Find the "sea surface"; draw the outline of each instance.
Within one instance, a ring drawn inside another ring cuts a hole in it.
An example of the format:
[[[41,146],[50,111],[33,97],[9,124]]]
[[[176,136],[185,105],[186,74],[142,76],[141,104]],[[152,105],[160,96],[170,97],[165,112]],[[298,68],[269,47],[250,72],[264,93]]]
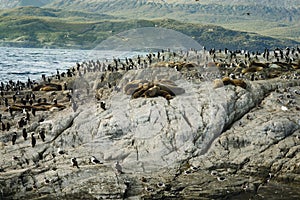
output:
[[[53,49],[31,48],[20,48],[4,47],[0,47],[0,82],[6,82],[10,80],[16,81],[18,80],[25,81],[29,78],[32,80],[37,80],[37,81],[41,79],[42,74],[48,75],[56,74],[57,69],[61,72],[71,67],[75,66],[77,62],[82,63],[83,61],[96,60],[103,62],[107,59],[109,61],[115,57],[116,58],[124,59],[126,57],[132,57],[140,53],[139,52],[119,51],[80,50],[68,49]]]

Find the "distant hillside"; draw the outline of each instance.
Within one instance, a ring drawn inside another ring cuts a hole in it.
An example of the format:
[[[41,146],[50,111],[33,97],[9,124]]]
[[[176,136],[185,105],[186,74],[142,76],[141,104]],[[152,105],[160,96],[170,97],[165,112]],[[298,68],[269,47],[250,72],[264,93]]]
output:
[[[191,0],[115,0],[91,0],[87,1],[77,0],[56,0],[46,6],[75,10],[82,10],[95,12],[112,13],[128,17],[167,17],[174,16],[179,13],[178,19],[185,15],[188,20],[191,16],[191,20],[196,19],[196,14],[199,19],[203,16],[210,17],[212,18],[205,18],[213,22],[212,16],[216,18],[215,21],[233,21],[239,18],[248,20],[253,20],[255,19],[269,21],[291,21],[298,22],[300,18],[300,0],[287,0],[283,1],[273,0],[262,0],[258,1],[254,0],[201,0],[197,1]],[[247,13],[249,13],[251,17],[243,16]],[[232,19],[229,17],[235,17]]]
[[[75,10],[83,10],[91,12],[113,14],[111,15],[120,16],[133,19],[143,19],[166,18],[178,20],[184,22],[188,22],[219,25],[231,29],[240,31],[255,32],[264,35],[282,38],[288,38],[300,41],[300,37],[299,33],[300,27],[300,0],[287,0],[283,1],[271,0],[263,0],[259,1],[253,0],[201,0],[197,1],[191,0],[115,0],[92,0],[88,1],[74,0],[57,0],[52,3],[47,5],[54,8],[61,8]]]
[[[292,39],[300,42],[300,0],[286,0],[282,1],[274,0],[203,0],[196,1],[192,0],[104,0],[0,0],[0,8],[15,8],[19,6],[30,5],[42,7],[69,10],[80,12],[91,12],[95,14],[105,14],[130,19],[143,19],[147,20],[160,19],[172,19],[183,22],[190,23],[197,23],[217,25],[229,29],[246,32],[253,32],[262,35],[285,39]]]
[[[55,0],[0,0],[0,9],[17,8],[15,7],[24,6],[34,6],[39,7],[44,6],[54,1]]]
[[[263,36],[253,33],[242,32],[225,29],[220,26],[210,25],[205,25],[197,23],[190,23],[182,22],[170,19],[138,20],[117,18],[113,16],[104,14],[90,13],[75,11],[68,11],[57,9],[46,9],[34,7],[22,7],[11,10],[7,10],[0,12],[0,44],[7,46],[38,47],[82,48],[86,49],[94,47],[109,37],[128,30],[145,27],[162,27],[178,31],[194,39],[200,44],[209,48],[221,48],[238,49],[261,50],[265,48],[270,48],[291,46],[300,45],[300,43],[292,40],[282,39],[276,39],[269,37]],[[141,38],[140,42],[143,42],[143,38]]]
[[[109,20],[114,19],[118,19],[121,17],[115,17],[111,15],[85,12],[78,11],[66,10],[50,8],[44,8],[29,6],[25,6],[27,7],[18,7],[14,9],[7,9],[0,11],[0,17],[4,23],[5,19],[9,20],[14,17],[20,17],[25,18],[23,17],[36,18],[36,17],[47,18],[53,20],[57,19],[67,21],[73,20],[74,21],[85,21],[102,20],[104,19]]]
[[[261,5],[271,7],[278,7],[291,8],[300,7],[300,1],[298,0],[285,0],[281,1],[275,0],[198,0],[197,3],[210,4],[230,5],[248,5],[252,6],[254,5],[256,6]],[[183,2],[189,3],[192,1],[176,0],[166,0],[166,2],[172,2],[176,3]],[[162,0],[153,0],[157,2],[162,2]]]

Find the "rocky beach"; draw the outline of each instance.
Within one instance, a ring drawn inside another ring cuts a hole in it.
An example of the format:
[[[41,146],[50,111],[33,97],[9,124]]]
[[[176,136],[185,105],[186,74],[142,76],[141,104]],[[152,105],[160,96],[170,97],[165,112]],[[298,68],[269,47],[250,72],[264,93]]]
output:
[[[300,169],[300,70],[300,48],[264,50],[257,52],[206,49],[175,52],[165,50],[131,58],[114,58],[111,62],[89,61],[76,64],[65,72],[57,71],[54,76],[42,77],[40,81],[15,82],[1,83],[0,177],[0,199],[249,199],[300,199]]]

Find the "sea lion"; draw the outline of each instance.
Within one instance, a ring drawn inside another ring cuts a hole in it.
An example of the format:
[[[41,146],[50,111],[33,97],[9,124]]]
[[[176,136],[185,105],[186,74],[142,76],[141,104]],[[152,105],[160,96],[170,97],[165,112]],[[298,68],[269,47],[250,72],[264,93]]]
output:
[[[231,79],[228,77],[223,77],[222,79],[223,85],[228,85],[230,84],[235,86],[239,86],[245,89],[246,89],[247,85],[244,80],[240,79]],[[215,88],[219,87],[223,86],[222,85],[218,79],[214,81],[214,86]]]
[[[167,99],[168,100],[174,99],[173,98],[173,96],[171,94],[164,90],[159,90],[158,93],[158,95],[163,97]]]
[[[154,81],[148,82],[150,81],[144,81],[140,80],[136,81],[136,80],[129,83],[129,87],[125,86],[125,92],[126,94],[130,94],[131,92],[126,91],[126,89],[131,88],[128,90],[135,90],[132,94],[132,98],[145,97],[149,97],[149,98],[153,97],[162,96],[169,100],[173,98],[175,96],[181,94],[182,94],[186,91],[184,89],[179,87],[173,82],[172,81],[163,79],[163,80]],[[132,87],[135,86],[136,88]]]
[[[155,85],[154,87],[150,88],[146,91],[145,91],[144,95],[146,98],[153,97],[157,97],[159,94],[160,89],[159,86]]]
[[[41,87],[39,91],[55,91],[58,89],[56,87],[46,86],[42,87]]]
[[[268,68],[269,64],[270,63],[263,63],[255,62],[251,62],[249,66],[249,68],[252,67],[257,67]]]
[[[189,70],[192,68],[194,68],[198,65],[194,63],[185,63],[183,66],[183,68],[187,68]]]
[[[236,86],[239,86],[245,89],[246,89],[247,85],[244,80],[240,79],[235,79],[231,80],[232,84]]]
[[[222,79],[223,85],[227,85],[231,84],[231,79],[228,77],[223,77]]]
[[[148,81],[146,80],[135,80],[133,81],[132,81],[128,83],[124,86],[124,92],[128,95],[134,94],[133,93],[141,84],[148,83]]]
[[[243,69],[242,72],[242,74],[245,74],[251,72],[258,72],[263,70],[264,68],[260,66],[251,66],[251,67]]]
[[[144,84],[139,86],[138,89],[137,89],[133,92],[132,97],[133,99],[144,96],[144,92],[145,92],[151,87],[149,81],[148,83],[144,83]]]
[[[167,91],[170,95],[174,96],[179,95],[184,93],[186,91],[182,88],[177,86],[178,85],[172,84],[173,85],[169,84],[166,84],[168,85],[161,83],[157,83],[157,86],[159,86],[161,90]]]
[[[62,90],[62,86],[59,84],[52,83],[48,83],[46,84],[42,84],[38,85],[33,88],[32,87],[32,91],[60,91]]]

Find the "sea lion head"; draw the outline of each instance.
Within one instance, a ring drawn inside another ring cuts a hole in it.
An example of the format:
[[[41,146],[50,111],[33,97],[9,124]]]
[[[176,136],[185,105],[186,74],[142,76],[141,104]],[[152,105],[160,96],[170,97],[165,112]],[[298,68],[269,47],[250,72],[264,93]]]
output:
[[[158,95],[158,91],[160,90],[159,86],[156,86],[156,85],[152,87],[145,92],[145,97],[157,97]]]

